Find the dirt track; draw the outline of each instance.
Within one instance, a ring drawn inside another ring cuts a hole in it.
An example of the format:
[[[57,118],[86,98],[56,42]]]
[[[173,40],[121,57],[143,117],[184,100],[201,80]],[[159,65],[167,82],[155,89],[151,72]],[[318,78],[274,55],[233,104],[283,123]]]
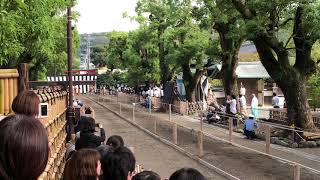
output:
[[[247,151],[237,147],[208,138],[204,138],[204,147],[205,155],[203,159],[220,168],[242,179],[293,179],[293,166],[273,159],[260,154]],[[135,115],[136,115],[135,122],[153,132],[154,120],[157,120],[157,131],[160,136],[168,140],[171,140],[172,131],[170,122],[162,120],[158,117],[148,115],[145,109],[141,109],[137,108]],[[197,138],[196,133],[185,128],[179,127],[178,130],[178,145],[183,148],[194,154],[198,154],[197,145]],[[320,177],[302,168],[301,179],[305,180],[320,179]],[[122,115],[129,119],[132,119],[132,108],[124,105],[122,107]],[[111,104],[107,100],[103,103],[109,108],[119,113],[119,105]]]
[[[220,180],[227,179],[210,170],[187,157],[186,157],[173,149],[158,141],[123,120],[115,115],[111,112],[97,104],[92,102],[85,98],[80,99],[84,101],[85,105],[88,105],[94,108],[96,112],[96,120],[101,123],[104,127],[106,131],[108,136],[113,135],[119,135],[123,137],[125,142],[128,147],[132,147],[138,164],[142,164],[145,169],[150,169],[155,171],[159,173],[163,178],[167,178],[175,171],[183,167],[191,167],[197,169],[205,175],[209,179]]]

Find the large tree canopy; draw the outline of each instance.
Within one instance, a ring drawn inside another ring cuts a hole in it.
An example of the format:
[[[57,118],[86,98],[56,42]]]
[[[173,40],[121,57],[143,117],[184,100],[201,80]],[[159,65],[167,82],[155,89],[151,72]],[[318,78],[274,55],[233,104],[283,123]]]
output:
[[[262,63],[265,67],[270,75],[282,90],[285,96],[288,109],[288,117],[290,122],[298,127],[312,129],[314,128],[309,106],[307,99],[306,84],[310,76],[316,72],[318,59],[314,59],[311,55],[313,46],[320,37],[320,17],[319,13],[320,5],[320,1],[316,0],[312,1],[286,0],[282,1],[258,0],[232,0],[233,5],[241,14],[246,23],[246,27],[249,39],[253,41],[257,49]],[[286,38],[282,38],[277,34],[287,30],[291,31],[290,35]]]
[[[2,0],[0,3],[0,28],[1,26],[0,37],[1,41],[0,46],[0,68],[14,68],[20,63],[30,63],[31,78],[36,79],[50,73],[62,72],[65,68],[66,60],[66,18],[63,14],[67,8],[67,4],[65,0],[43,0],[41,1],[25,0],[26,1],[18,0],[13,1],[9,0]],[[78,36],[76,31],[74,31],[74,47],[78,46]],[[74,48],[74,52],[76,52],[76,48]]]

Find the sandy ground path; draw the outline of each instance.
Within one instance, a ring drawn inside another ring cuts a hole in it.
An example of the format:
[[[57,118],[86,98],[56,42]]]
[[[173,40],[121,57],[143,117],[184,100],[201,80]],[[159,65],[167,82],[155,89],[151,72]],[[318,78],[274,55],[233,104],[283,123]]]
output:
[[[158,173],[164,178],[168,178],[174,171],[183,167],[191,167],[197,169],[205,175],[209,179],[220,180],[227,179],[201,165],[195,161],[185,156],[168,146],[151,137],[137,128],[128,123],[112,113],[108,110],[84,97],[80,97],[84,102],[85,105],[88,105],[94,108],[96,112],[96,121],[102,124],[106,131],[108,136],[113,135],[119,135],[123,137],[127,147],[132,147],[138,164],[142,164],[145,169],[149,169],[153,170]]]

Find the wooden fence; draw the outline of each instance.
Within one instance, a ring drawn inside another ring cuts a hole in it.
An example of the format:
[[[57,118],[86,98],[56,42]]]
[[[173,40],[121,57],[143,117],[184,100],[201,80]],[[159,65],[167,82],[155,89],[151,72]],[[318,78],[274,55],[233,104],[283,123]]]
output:
[[[66,150],[65,146],[66,142],[66,121],[67,99],[67,92],[64,91],[60,92],[56,92],[52,91],[50,92],[37,92],[40,99],[42,103],[48,103],[49,106],[48,117],[40,120],[44,125],[47,131],[48,135],[50,151],[48,163],[45,170],[39,179],[42,180],[57,180],[62,179],[63,172],[66,159],[65,158],[65,154]]]
[[[0,116],[8,115],[8,114],[12,113],[12,107],[11,105],[13,100],[16,96],[18,92],[18,79],[19,75],[18,70],[14,69],[0,69]]]
[[[287,111],[286,109],[270,109],[269,112],[269,119],[273,121],[275,121],[282,124],[286,125],[288,124],[288,120]],[[320,116],[316,112],[312,111],[312,117],[314,124],[317,128],[320,128]]]

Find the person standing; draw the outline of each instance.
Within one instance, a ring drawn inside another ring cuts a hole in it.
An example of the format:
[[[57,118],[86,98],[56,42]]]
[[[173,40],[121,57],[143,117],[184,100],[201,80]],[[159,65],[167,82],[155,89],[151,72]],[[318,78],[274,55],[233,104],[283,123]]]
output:
[[[251,109],[252,112],[251,113],[253,114],[254,118],[257,118],[258,116],[258,100],[255,94],[252,94]]]
[[[236,127],[237,127],[237,118],[235,117],[237,113],[237,105],[236,96],[234,95],[230,96],[229,94],[227,97],[227,103],[229,104],[230,108],[230,113],[234,116],[233,121],[233,126]]]
[[[242,115],[247,116],[247,110],[246,103],[246,99],[244,95],[240,95],[240,101],[239,99],[240,103],[240,111]]]
[[[276,93],[273,93],[272,104],[273,108],[280,108],[279,101],[280,101],[279,98]]]

